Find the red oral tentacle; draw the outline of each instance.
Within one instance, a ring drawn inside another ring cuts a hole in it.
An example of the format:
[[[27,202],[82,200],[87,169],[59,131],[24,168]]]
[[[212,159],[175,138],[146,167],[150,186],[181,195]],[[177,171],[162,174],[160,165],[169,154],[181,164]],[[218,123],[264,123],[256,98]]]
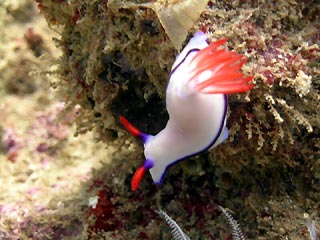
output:
[[[138,187],[146,171],[147,170],[143,167],[145,166],[142,166],[138,168],[135,173],[132,179],[131,186],[133,191],[135,191]]]
[[[141,136],[141,132],[128,121],[125,117],[121,116],[119,116],[119,118],[122,124],[127,130],[130,133],[134,136],[136,137],[140,137]]]

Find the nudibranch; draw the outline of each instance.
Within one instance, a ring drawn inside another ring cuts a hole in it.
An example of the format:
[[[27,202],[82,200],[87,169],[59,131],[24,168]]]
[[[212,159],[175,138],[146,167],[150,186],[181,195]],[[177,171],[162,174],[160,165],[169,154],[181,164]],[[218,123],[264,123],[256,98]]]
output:
[[[164,129],[154,136],[141,132],[122,116],[120,116],[120,120],[124,127],[133,135],[141,139],[144,144],[144,150],[145,160],[142,166],[138,168],[133,177],[132,182],[132,189],[136,190],[146,171],[149,170],[153,180],[157,184],[161,183],[168,168],[175,163],[215,147],[228,138],[228,130],[226,126],[227,100],[227,94],[245,92],[251,89],[254,86],[249,82],[254,78],[250,76],[246,77],[238,71],[246,63],[246,59],[241,54],[218,48],[227,41],[224,39],[219,40],[208,45],[207,40],[207,36],[201,32],[197,32],[177,57],[172,67],[169,82],[166,91],[166,105],[169,116],[169,119]]]

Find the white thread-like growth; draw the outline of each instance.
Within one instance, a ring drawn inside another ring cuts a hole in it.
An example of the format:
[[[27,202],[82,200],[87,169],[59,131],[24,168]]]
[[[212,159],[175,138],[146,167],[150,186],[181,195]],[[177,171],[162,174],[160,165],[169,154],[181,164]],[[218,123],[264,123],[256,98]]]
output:
[[[235,240],[245,240],[245,238],[240,228],[238,223],[237,222],[229,212],[227,212],[227,210],[221,206],[219,206],[219,208],[225,216],[226,217],[229,224],[231,226],[232,230],[231,235],[232,233],[232,239]]]
[[[169,226],[171,230],[171,234],[172,234],[174,240],[190,240],[190,238],[186,235],[175,221],[167,215],[164,211],[160,210],[158,212],[161,217],[163,217]]]

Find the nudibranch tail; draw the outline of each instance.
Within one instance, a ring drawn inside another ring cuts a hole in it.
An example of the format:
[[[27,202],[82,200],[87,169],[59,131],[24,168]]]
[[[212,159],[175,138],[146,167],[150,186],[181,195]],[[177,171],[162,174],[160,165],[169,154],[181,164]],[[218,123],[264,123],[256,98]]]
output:
[[[253,85],[249,83],[254,77],[246,77],[241,73],[239,71],[241,67],[245,64],[247,60],[243,58],[243,55],[223,49],[216,49],[227,41],[225,39],[221,39],[200,50],[190,62],[190,75],[189,86],[199,92],[209,94],[216,94],[220,93],[225,94],[245,92],[251,89]]]
[[[150,135],[143,133],[139,130],[124,117],[123,116],[119,116],[119,118],[122,124],[127,130],[130,133],[135,137],[136,137],[140,138],[143,143],[146,143],[149,138],[152,135]]]

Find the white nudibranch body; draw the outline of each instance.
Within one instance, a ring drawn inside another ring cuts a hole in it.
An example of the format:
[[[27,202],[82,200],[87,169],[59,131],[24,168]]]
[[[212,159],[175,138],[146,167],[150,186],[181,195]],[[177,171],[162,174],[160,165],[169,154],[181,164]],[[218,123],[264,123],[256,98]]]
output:
[[[158,184],[162,182],[165,173],[168,167],[177,162],[184,159],[198,154],[211,148],[215,147],[222,142],[228,137],[228,131],[226,125],[227,99],[227,94],[247,91],[254,86],[248,83],[253,77],[245,77],[238,71],[246,61],[242,59],[242,55],[217,48],[227,40],[222,39],[209,45],[207,43],[207,36],[201,32],[197,32],[178,56],[174,62],[166,92],[166,105],[169,117],[166,127],[156,135],[152,136],[142,133],[127,121],[124,117],[120,117],[122,124],[135,136],[141,138],[145,145],[144,155],[146,159],[144,163],[136,172],[132,181],[132,189],[136,190],[146,170],[149,170],[154,182]]]

